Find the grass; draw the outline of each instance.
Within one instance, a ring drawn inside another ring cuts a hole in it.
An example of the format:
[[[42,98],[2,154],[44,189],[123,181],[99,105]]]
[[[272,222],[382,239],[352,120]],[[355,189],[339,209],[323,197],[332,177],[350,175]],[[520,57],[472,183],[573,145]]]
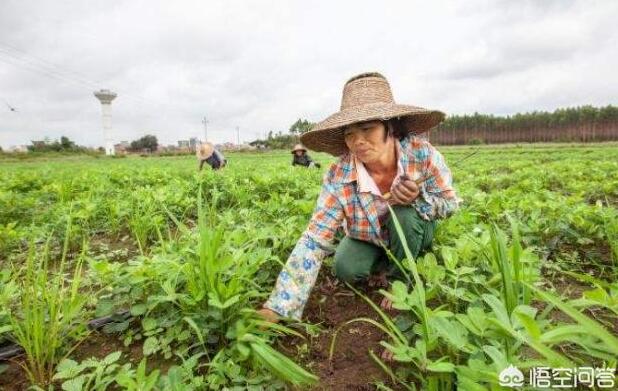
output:
[[[84,311],[87,297],[82,281],[82,256],[78,257],[68,281],[65,274],[67,270],[67,254],[71,225],[69,216],[60,265],[50,265],[49,239],[40,251],[32,242],[24,267],[15,270],[12,279],[19,282],[16,302],[5,302],[6,306],[12,309],[7,313],[12,337],[25,351],[26,360],[23,366],[31,382],[42,387],[47,386],[53,377],[56,364],[63,358],[69,355],[86,336]]]

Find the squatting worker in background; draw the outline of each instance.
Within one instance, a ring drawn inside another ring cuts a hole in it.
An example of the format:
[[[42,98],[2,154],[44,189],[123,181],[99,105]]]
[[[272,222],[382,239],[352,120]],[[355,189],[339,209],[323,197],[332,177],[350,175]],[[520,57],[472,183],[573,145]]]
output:
[[[388,248],[398,260],[405,259],[404,250],[389,213],[388,204],[392,205],[394,212],[404,231],[406,240],[414,257],[430,248],[437,219],[447,217],[458,208],[460,200],[452,186],[452,177],[443,157],[429,142],[416,136],[439,124],[444,118],[443,112],[395,103],[387,80],[380,73],[366,73],[351,78],[344,86],[340,111],[328,117],[301,136],[301,142],[311,150],[327,152],[339,158],[325,174],[317,204],[308,226],[297,243],[280,274],[270,297],[258,312],[267,320],[275,322],[282,316],[300,320],[323,259],[334,252],[334,267],[336,276],[346,282],[354,282],[380,273],[393,275],[396,270],[386,256],[383,246]],[[335,235],[341,226],[346,234],[335,249],[334,242]],[[384,299],[381,304],[386,309],[393,304]]]
[[[307,153],[307,150],[300,144],[296,144],[292,151],[293,157],[292,166],[299,165],[307,167],[312,167],[321,168],[320,164],[312,160]]]
[[[222,153],[215,148],[211,142],[205,142],[198,146],[196,152],[196,156],[200,164],[198,169],[201,171],[204,164],[205,163],[209,164],[213,170],[217,170],[225,166],[227,162]]]

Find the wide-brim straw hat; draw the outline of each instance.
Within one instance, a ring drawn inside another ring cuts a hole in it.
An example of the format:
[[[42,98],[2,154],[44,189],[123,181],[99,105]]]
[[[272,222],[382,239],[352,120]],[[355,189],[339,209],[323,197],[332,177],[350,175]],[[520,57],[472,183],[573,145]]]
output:
[[[214,145],[209,142],[206,142],[199,145],[196,150],[196,155],[198,159],[202,160],[207,159],[213,154],[214,150]]]
[[[349,79],[344,86],[340,110],[313,126],[311,130],[301,136],[301,142],[310,149],[321,152],[326,152],[336,156],[344,154],[348,149],[344,140],[344,128],[355,123],[376,120],[384,121],[395,118],[402,121],[403,129],[414,134],[424,133],[441,122],[445,116],[443,112],[410,105],[398,104],[394,101],[390,86],[386,78],[378,72],[360,74]]]
[[[308,150],[301,144],[296,144],[292,150],[291,153],[293,153],[299,150],[306,152]]]

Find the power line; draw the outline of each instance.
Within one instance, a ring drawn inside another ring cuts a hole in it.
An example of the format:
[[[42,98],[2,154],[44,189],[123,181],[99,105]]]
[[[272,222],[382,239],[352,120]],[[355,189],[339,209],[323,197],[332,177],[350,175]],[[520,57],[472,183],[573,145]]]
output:
[[[103,83],[91,80],[86,76],[80,73],[67,69],[40,57],[33,55],[6,43],[0,42],[0,61],[7,64],[63,82],[73,84],[81,87],[88,88],[88,95],[94,90],[98,90]],[[110,86],[113,90],[118,92],[119,97],[125,98],[140,106],[148,111],[152,111],[152,106],[157,106],[157,114],[167,116],[168,107],[162,110],[163,104],[158,102],[152,101],[141,96],[127,92],[116,86]],[[208,129],[209,121],[205,116],[202,121],[206,139],[208,139],[208,131],[217,133],[222,132],[229,132],[226,130],[218,130]],[[237,139],[237,143],[240,144],[239,127],[236,127]],[[152,114],[147,114],[148,117],[152,117]]]
[[[27,70],[37,73],[62,81],[79,85],[84,86],[90,89],[99,89],[103,83],[96,81],[92,81],[85,76],[77,72],[69,70],[51,62],[35,56],[0,41],[0,55],[5,56],[4,60],[1,56],[0,61],[16,66],[25,66]],[[112,86],[113,90],[118,91],[119,95],[130,100],[138,104],[145,104],[158,106],[158,111],[164,107],[162,103],[153,101],[136,94],[130,93],[116,86]],[[169,110],[169,107],[164,108]]]

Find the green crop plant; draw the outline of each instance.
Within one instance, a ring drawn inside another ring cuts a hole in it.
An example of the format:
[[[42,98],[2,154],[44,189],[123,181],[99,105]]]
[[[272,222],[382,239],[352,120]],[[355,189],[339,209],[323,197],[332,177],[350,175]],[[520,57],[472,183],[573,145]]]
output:
[[[5,302],[8,313],[11,337],[24,349],[26,359],[23,367],[32,383],[41,386],[47,386],[52,378],[56,364],[73,351],[86,335],[83,312],[87,296],[83,290],[82,277],[82,256],[78,257],[72,266],[73,270],[68,281],[65,274],[68,268],[67,253],[70,238],[71,224],[70,216],[66,228],[63,252],[58,266],[50,264],[49,239],[47,240],[40,252],[32,242],[24,267],[13,271],[12,279],[17,282],[18,295],[16,299]]]
[[[109,388],[115,381],[121,366],[118,362],[121,356],[121,352],[117,351],[109,354],[104,358],[100,360],[91,358],[79,363],[71,359],[63,359],[56,368],[56,372],[52,379],[55,381],[62,381],[61,386],[63,390],[72,391],[103,391]],[[125,364],[125,374],[131,364]]]
[[[174,369],[158,377],[155,389],[218,389],[285,389],[289,385],[280,378],[289,375],[288,383],[309,377],[286,371],[276,373],[268,356],[282,333],[249,325],[256,319],[246,310],[258,307],[269,294],[279,270],[305,228],[315,206],[324,170],[301,170],[290,167],[289,152],[231,153],[229,166],[222,171],[197,170],[194,156],[109,159],[86,157],[43,161],[3,160],[0,175],[0,299],[5,305],[0,307],[0,339],[15,339],[7,312],[21,316],[23,279],[28,266],[38,268],[45,250],[49,260],[49,284],[56,279],[65,241],[69,237],[64,275],[65,285],[72,283],[74,262],[84,262],[80,292],[97,302],[95,317],[111,315],[116,321],[102,328],[112,343],[124,344],[139,356],[126,375],[135,380],[140,357],[169,362]],[[510,364],[522,369],[553,363],[600,366],[613,364],[612,342],[592,324],[613,335],[618,317],[616,277],[618,174],[618,150],[614,144],[580,146],[554,145],[486,146],[462,165],[453,164],[474,150],[468,147],[439,147],[451,166],[456,189],[464,201],[459,212],[440,222],[435,233],[433,252],[414,259],[397,260],[405,275],[386,292],[400,309],[396,317],[378,312],[354,321],[370,323],[386,334],[382,348],[390,348],[402,365],[390,366],[370,352],[401,389],[446,388],[455,382],[461,390],[498,390],[498,373]],[[574,318],[532,288],[543,290],[579,312]],[[125,365],[120,358],[112,374],[90,381],[88,387],[101,387]],[[64,358],[80,337],[65,340],[54,361]],[[13,387],[5,371],[0,378],[0,389]],[[308,320],[328,316],[321,304],[317,313],[309,313]],[[314,156],[327,166],[333,159],[320,153]],[[76,376],[93,374],[98,370],[89,366]],[[67,359],[82,357],[80,344]],[[249,340],[255,337],[260,340],[254,352]],[[308,354],[296,358],[303,363],[315,356]],[[345,326],[335,326],[339,342]],[[67,215],[72,214],[72,225],[67,235]],[[81,317],[89,317],[89,307],[83,307]],[[247,331],[236,333],[239,321]],[[32,244],[37,250],[28,264]],[[128,315],[113,314],[128,309]],[[119,387],[115,379],[108,387]]]

